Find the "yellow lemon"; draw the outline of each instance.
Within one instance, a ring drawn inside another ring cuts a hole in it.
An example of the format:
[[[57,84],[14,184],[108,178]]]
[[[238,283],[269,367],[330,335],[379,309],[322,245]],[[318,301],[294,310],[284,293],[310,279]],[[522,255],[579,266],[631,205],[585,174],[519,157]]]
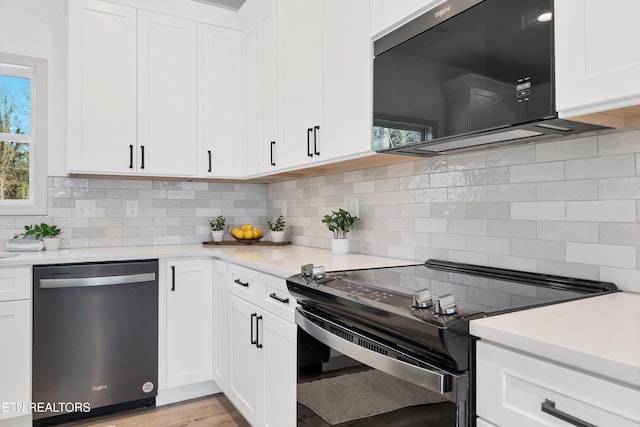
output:
[[[254,231],[254,235],[257,231],[257,236],[255,237],[262,237],[263,235],[263,231],[260,229],[255,229]]]
[[[244,233],[244,239],[253,239],[253,230],[245,230]]]
[[[254,240],[255,239],[256,239],[260,237],[261,233],[262,232],[258,229],[254,229],[252,232]]]
[[[234,228],[231,233],[234,237],[240,239],[244,238],[244,234],[242,230],[238,228]]]
[[[253,230],[253,226],[250,224],[243,224],[245,225],[241,225],[243,226],[241,227],[243,231],[249,231]]]

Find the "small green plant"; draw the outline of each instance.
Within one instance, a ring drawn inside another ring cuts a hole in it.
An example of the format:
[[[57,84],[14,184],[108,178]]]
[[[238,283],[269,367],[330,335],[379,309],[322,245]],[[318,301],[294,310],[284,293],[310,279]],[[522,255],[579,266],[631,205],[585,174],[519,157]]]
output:
[[[272,231],[284,231],[285,221],[282,215],[280,215],[274,222],[268,221],[267,222],[268,228]]]
[[[209,224],[212,231],[223,231],[225,226],[226,220],[223,215],[219,215],[218,217],[212,220],[211,220]]]
[[[341,208],[337,211],[332,211],[332,213],[323,217],[321,222],[325,223],[329,230],[333,232],[335,238],[340,239],[346,238],[347,234],[354,226],[354,223],[359,219],[357,217],[353,217],[349,212]]]
[[[49,225],[45,223],[40,223],[42,224],[26,225],[24,226],[25,232],[18,234],[14,234],[14,239],[20,238],[27,239],[35,239],[40,240],[47,237],[57,237],[61,234],[62,230],[54,225]]]

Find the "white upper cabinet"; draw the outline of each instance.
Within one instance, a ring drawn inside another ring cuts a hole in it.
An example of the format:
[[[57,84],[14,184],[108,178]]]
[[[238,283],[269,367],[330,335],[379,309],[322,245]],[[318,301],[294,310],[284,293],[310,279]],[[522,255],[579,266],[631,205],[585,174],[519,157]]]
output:
[[[240,71],[241,35],[239,31],[205,24],[199,24],[199,89],[198,93],[199,111],[198,124],[199,128],[198,161],[198,177],[239,177],[244,176],[243,163],[236,160],[243,157],[241,114],[241,75]]]
[[[131,172],[133,165],[137,164],[136,117],[137,43],[137,9],[94,0],[69,0],[69,46],[68,153],[68,172],[91,172],[109,174],[126,174]]]
[[[640,49],[637,44],[640,39],[640,28],[637,24],[637,18],[640,14],[640,3],[636,0],[616,0],[605,2],[594,0],[565,0],[555,2],[556,105],[560,117],[567,118],[590,115],[583,120],[618,127],[640,125]]]
[[[242,170],[233,159],[241,155],[241,108],[240,33],[226,10],[189,2],[175,9],[176,2],[162,1],[153,4],[158,10],[149,11],[98,0],[69,0],[69,33],[68,172],[73,173],[183,177],[242,177]],[[201,15],[203,22],[193,20]],[[219,21],[222,26],[210,24]]]
[[[197,69],[197,31],[196,22],[147,11],[138,11],[138,172],[143,174],[158,175],[196,176],[196,171],[198,70]]]
[[[427,10],[444,1],[445,0],[371,0],[371,35],[375,37],[383,35],[423,13]]]
[[[292,168],[356,157],[371,153],[371,60],[371,43],[368,18],[369,2],[365,0],[342,2],[335,0],[280,0],[282,11],[282,96],[283,100],[282,167]]]

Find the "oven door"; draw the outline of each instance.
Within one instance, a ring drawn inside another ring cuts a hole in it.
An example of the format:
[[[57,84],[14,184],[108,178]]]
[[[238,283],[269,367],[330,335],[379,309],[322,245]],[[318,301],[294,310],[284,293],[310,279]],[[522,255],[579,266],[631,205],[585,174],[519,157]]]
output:
[[[298,343],[298,425],[326,426],[330,425],[377,426],[427,425],[437,427],[454,427],[467,426],[467,373],[454,373],[427,363],[371,337],[363,335],[343,325],[298,307],[296,313],[296,322],[299,326]]]

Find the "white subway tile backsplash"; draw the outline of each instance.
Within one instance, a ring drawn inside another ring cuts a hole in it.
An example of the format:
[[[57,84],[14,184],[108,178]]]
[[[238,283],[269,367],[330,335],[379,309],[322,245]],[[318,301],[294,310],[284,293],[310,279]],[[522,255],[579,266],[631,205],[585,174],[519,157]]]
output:
[[[482,253],[472,252],[453,250],[449,250],[449,260],[456,262],[473,264],[480,265],[487,265],[488,254]]]
[[[599,243],[608,244],[614,244],[634,246],[640,246],[640,223],[635,222],[633,223],[601,223],[599,226]]]
[[[518,257],[525,257],[537,259],[565,260],[565,242],[555,241],[536,240],[526,239],[512,239],[511,244],[511,254]]]
[[[537,235],[537,221],[521,221],[499,220],[490,220],[487,222],[488,228],[488,236],[492,236],[514,238],[535,239]]]
[[[612,177],[635,176],[635,157],[632,153],[627,155],[588,158],[584,159],[567,161],[565,164],[565,177],[567,180],[580,179],[603,178]]]
[[[466,236],[462,235],[438,233],[431,233],[431,243],[433,247],[457,250],[467,250]]]
[[[447,229],[448,233],[470,235],[474,235],[487,236],[487,221],[482,219],[465,219],[449,218],[447,221],[448,224]]]
[[[522,184],[491,185],[487,186],[487,201],[532,201],[536,200],[536,183],[524,183]]]
[[[620,178],[599,179],[599,191],[600,199],[640,199],[640,176],[636,177]]]
[[[600,267],[596,265],[591,265],[580,263],[574,263],[562,261],[548,260],[538,260],[537,263],[538,267],[538,271],[544,272],[547,274],[569,277],[574,277],[592,280],[600,280]]]
[[[560,160],[576,159],[597,156],[597,136],[590,136],[564,140],[566,141],[536,144],[536,162],[546,162]]]
[[[627,285],[624,290],[632,292],[640,293],[640,270],[636,269],[626,269],[602,266],[604,267],[600,267],[600,280],[614,283],[619,287],[622,285]]]
[[[415,202],[421,203],[438,202],[447,202],[447,188],[440,188],[438,189],[419,189],[414,191]]]
[[[534,163],[536,161],[535,152],[535,145],[530,144],[526,145],[502,148],[500,149],[487,151],[487,167],[510,166],[510,165]]]
[[[511,219],[518,220],[565,220],[565,202],[515,202],[511,204]]]
[[[577,180],[575,181],[545,182],[536,184],[536,197],[538,201],[557,200],[598,200],[598,180]]]
[[[467,218],[467,203],[429,203],[430,209],[430,214],[423,216],[430,216],[436,218]]]
[[[597,265],[611,267],[615,267],[633,269],[637,268],[636,252],[638,248],[629,246],[612,245],[581,243],[566,242],[566,260],[572,262]]]
[[[566,221],[614,222],[636,222],[636,203],[632,200],[624,200],[622,201],[615,200],[611,201],[570,201],[566,202]]]
[[[467,208],[466,210],[468,218],[501,219],[509,219],[511,214],[511,207],[509,203],[505,202],[480,202],[476,203],[466,203]]]
[[[415,231],[420,232],[443,233],[447,233],[447,224],[448,220],[441,218],[415,218]]]
[[[498,168],[476,169],[465,171],[465,177],[466,185],[472,186],[487,185],[508,184],[510,180],[509,168],[505,167],[500,167]]]
[[[442,187],[446,187],[465,186],[465,173],[459,171],[455,172],[435,173],[430,175],[430,187],[435,188]]]
[[[507,238],[480,236],[468,236],[467,241],[467,249],[472,252],[478,252],[492,254],[510,255],[511,244],[511,240]]]
[[[475,169],[483,169],[487,167],[487,153],[479,150],[479,152],[475,152],[452,155],[450,155],[447,160],[447,170],[452,171]]]
[[[564,179],[564,162],[544,162],[546,163],[541,163],[509,166],[511,183],[537,182],[552,181],[559,181]]]
[[[482,202],[487,201],[487,188],[484,186],[475,186],[473,187],[449,187],[447,190],[447,200],[450,202],[460,201],[469,202]]]
[[[598,155],[602,156],[632,153],[640,153],[640,130],[632,130],[634,131],[622,132],[611,132],[603,133],[598,136]]]
[[[591,222],[540,221],[537,223],[537,238],[543,240],[554,240],[572,242],[585,242],[598,243],[598,224]]]

